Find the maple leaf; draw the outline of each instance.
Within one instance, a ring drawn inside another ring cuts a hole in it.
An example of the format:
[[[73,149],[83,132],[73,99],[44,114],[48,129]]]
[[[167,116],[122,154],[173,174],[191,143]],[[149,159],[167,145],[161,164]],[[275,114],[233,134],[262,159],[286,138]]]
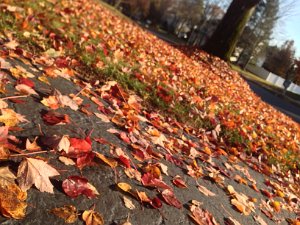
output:
[[[201,225],[218,225],[218,224],[215,220],[213,216],[206,210],[201,209],[200,207],[195,205],[191,205],[190,208],[191,214],[188,215],[194,220],[196,224]]]
[[[18,79],[17,82],[18,84],[22,84],[26,85],[31,88],[34,88],[35,85],[33,81],[27,78],[24,78],[22,77]]]
[[[53,190],[53,186],[50,181],[49,178],[55,176],[60,175],[58,171],[42,160],[38,159],[30,158],[25,158],[21,163],[19,166],[17,175],[18,179],[17,179],[21,189],[26,192],[34,183],[36,187],[36,188],[40,190],[41,192],[45,192],[54,193]]]
[[[85,210],[82,215],[82,219],[84,220],[86,225],[104,225],[104,221],[103,218],[100,213],[97,212],[93,210]]]
[[[215,193],[212,192],[205,187],[200,185],[198,185],[198,190],[202,193],[207,196],[215,196]]]
[[[77,197],[82,194],[87,196],[89,198],[93,198],[97,196],[95,195],[99,195],[99,194],[95,187],[89,183],[87,179],[83,177],[77,176],[71,176],[69,177],[63,181],[62,186],[63,189],[65,193],[69,196],[73,198]]]
[[[130,199],[125,196],[123,196],[123,199],[125,207],[132,210],[136,208],[135,206]]]
[[[86,153],[91,151],[92,150],[91,141],[89,137],[84,138],[86,139],[71,138],[69,139],[70,143],[70,147],[68,151],[68,153],[73,154]]]
[[[16,178],[16,176],[10,171],[8,166],[4,167],[0,167],[0,182],[2,186],[10,184],[14,184],[14,182]]]
[[[116,160],[109,158],[108,158],[102,154],[97,152],[95,152],[97,158],[98,158],[108,165],[112,168],[114,169],[115,168],[118,166],[118,162]]]
[[[5,184],[1,183],[0,186],[0,211],[3,216],[16,219],[23,219],[25,216],[26,209],[27,205],[25,201],[26,201],[27,197],[27,193],[22,191],[16,184],[12,183]]]
[[[42,104],[54,110],[59,108],[60,106],[58,99],[54,96],[50,96],[46,98],[44,97],[41,101]]]
[[[24,84],[19,84],[15,86],[15,88],[18,92],[28,95],[38,95],[38,94],[35,90],[28,86]]]
[[[38,137],[36,137],[33,142],[29,142],[31,141],[28,139],[26,141],[26,150],[31,151],[40,151],[41,149],[41,148],[37,143],[36,141]]]
[[[1,109],[0,122],[4,123],[6,127],[7,126],[12,127],[17,125],[18,123],[23,122],[30,122],[27,120],[21,115],[15,112],[14,110],[10,109],[6,108],[8,109]]]
[[[187,186],[184,181],[183,181],[179,175],[178,175],[174,177],[172,181],[174,185],[180,188],[187,188]]]
[[[182,204],[181,203],[175,196],[173,191],[169,189],[165,189],[165,190],[161,192],[162,197],[165,201],[166,203],[179,209],[182,208]]]
[[[54,111],[49,111],[45,113],[43,113],[42,117],[45,123],[49,125],[51,125],[66,124],[70,123],[70,119],[68,115],[64,114],[61,114]]]
[[[151,199],[150,205],[154,208],[157,209],[162,207],[162,203],[160,199],[157,197],[153,197],[155,198]]]
[[[154,177],[153,174],[149,173],[145,173],[142,177],[141,181],[144,186],[148,187],[152,187],[166,189],[172,189],[171,187],[166,184],[166,183],[161,180]]]
[[[51,213],[63,219],[65,223],[72,223],[76,222],[76,221],[78,217],[78,213],[76,207],[72,205],[65,205],[65,206],[57,208],[54,208],[50,210],[50,214]]]

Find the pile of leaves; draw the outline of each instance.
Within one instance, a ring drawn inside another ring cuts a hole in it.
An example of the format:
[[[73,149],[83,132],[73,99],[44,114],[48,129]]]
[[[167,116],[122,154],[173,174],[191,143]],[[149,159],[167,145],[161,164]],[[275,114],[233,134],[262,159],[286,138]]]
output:
[[[54,193],[54,188],[49,178],[61,176],[61,172],[49,164],[54,158],[66,165],[72,165],[80,169],[105,163],[116,173],[116,185],[119,191],[149,207],[160,209],[164,203],[179,209],[183,206],[174,192],[174,188],[184,189],[189,187],[181,176],[173,176],[171,185],[163,179],[168,175],[167,167],[160,161],[165,160],[178,167],[186,170],[186,174],[194,179],[200,192],[207,197],[214,197],[214,193],[198,183],[198,179],[207,178],[218,185],[230,196],[232,205],[245,216],[252,214],[257,221],[264,221],[255,211],[257,200],[236,191],[230,186],[225,185],[226,179],[232,179],[265,195],[270,200],[261,202],[260,209],[269,219],[280,221],[275,214],[283,208],[292,212],[299,212],[299,153],[299,126],[290,119],[263,102],[251,91],[246,83],[222,61],[201,52],[182,52],[159,40],[123,17],[117,15],[95,0],[59,0],[21,1],[6,0],[0,7],[1,23],[0,76],[1,80],[0,119],[0,157],[3,162],[17,163],[17,168],[1,167],[1,182],[0,211],[3,216],[16,219],[25,218],[27,193],[33,185],[42,192]],[[107,130],[127,146],[126,150],[108,140],[94,135],[92,129],[83,136],[64,134],[49,135],[42,130],[49,126],[68,126],[74,123],[67,110],[75,111],[83,117],[101,121],[116,126]],[[91,199],[99,195],[97,189],[84,177],[72,174],[62,181],[61,187],[66,195],[72,198],[83,195]],[[196,201],[191,201],[190,217],[197,224],[218,224],[213,216]],[[257,189],[256,182],[245,168],[237,165],[241,159],[254,169],[278,180],[265,180],[269,190]],[[42,110],[36,121],[17,112],[15,108],[27,101],[35,101]],[[68,205],[61,208],[52,209],[51,212],[69,223],[76,221],[78,214],[76,206]],[[158,194],[150,196],[118,178],[119,168],[129,178],[149,189],[155,189]],[[104,218],[92,208],[84,211],[80,217],[88,224],[104,224]],[[64,79],[81,88],[77,93],[57,89],[50,83],[57,79]],[[23,137],[27,124],[32,124],[39,135]],[[228,161],[224,168],[215,163],[213,159],[226,156]],[[103,152],[94,149],[95,143],[106,146],[110,151]],[[134,207],[130,199],[124,196],[124,205],[129,208]],[[234,218],[227,217],[228,224],[239,224]],[[31,69],[15,65],[13,61],[20,61]],[[240,171],[243,175],[232,176],[231,171]],[[289,220],[292,225],[300,221],[295,218]],[[44,125],[36,124],[41,119]]]

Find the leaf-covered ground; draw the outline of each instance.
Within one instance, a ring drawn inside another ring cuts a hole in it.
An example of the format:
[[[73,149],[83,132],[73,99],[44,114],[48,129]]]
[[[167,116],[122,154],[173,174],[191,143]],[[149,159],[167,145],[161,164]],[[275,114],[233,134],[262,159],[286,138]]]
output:
[[[129,20],[117,14],[97,1],[91,0],[60,1],[56,0],[7,0],[0,4],[0,89],[1,93],[0,104],[0,136],[1,178],[0,211],[2,216],[19,220],[24,224],[40,224],[41,218],[52,220],[57,217],[57,221],[80,224],[117,224],[146,224],[267,224],[280,223],[299,224],[299,144],[299,125],[260,100],[237,73],[231,70],[226,63],[203,52],[186,49],[176,49],[148,33]]]

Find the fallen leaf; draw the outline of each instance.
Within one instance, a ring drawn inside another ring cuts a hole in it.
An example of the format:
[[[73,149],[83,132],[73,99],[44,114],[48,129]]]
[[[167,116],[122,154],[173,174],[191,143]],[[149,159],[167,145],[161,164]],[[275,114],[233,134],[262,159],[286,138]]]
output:
[[[6,185],[1,183],[0,186],[0,210],[1,214],[5,217],[17,219],[23,219],[25,216],[27,204],[25,202],[27,198],[27,193],[22,191],[16,184],[11,183]]]
[[[166,189],[172,189],[171,187],[166,184],[166,183],[161,180],[156,178],[150,173],[145,173],[142,177],[141,181],[144,186],[148,187],[152,187]]]
[[[270,204],[274,209],[276,212],[280,212],[281,209],[281,205],[279,201],[272,201]]]
[[[2,186],[12,184],[14,184],[16,177],[10,170],[8,166],[4,166],[6,167],[0,167],[0,183]]]
[[[4,126],[12,127],[17,125],[18,123],[23,122],[29,122],[23,116],[17,113],[13,110],[8,108],[4,109],[1,109],[0,122],[4,123],[6,125]]]
[[[182,204],[181,203],[175,196],[172,190],[168,189],[166,189],[161,193],[162,197],[166,203],[179,209],[182,208]]]
[[[65,124],[69,124],[71,122],[69,116],[65,114],[61,114],[54,111],[49,111],[45,113],[43,113],[42,117],[44,122],[48,125],[52,125]]]
[[[151,199],[150,205],[154,208],[157,209],[162,207],[162,203],[160,199],[158,197],[154,197],[156,198]]]
[[[45,192],[54,193],[53,190],[53,186],[50,181],[49,178],[55,176],[60,175],[58,171],[52,167],[42,160],[31,158],[25,158],[21,163],[19,166],[17,175],[18,179],[17,179],[21,189],[26,192],[34,183],[36,187],[36,188],[40,190],[41,192]]]
[[[26,141],[26,150],[31,151],[40,151],[41,149],[41,148],[37,143],[36,141],[38,137],[36,137],[33,142],[29,142],[31,141],[28,139]]]
[[[19,92],[23,94],[30,95],[38,95],[38,94],[35,90],[28,86],[24,84],[19,84],[15,86],[15,89]]]
[[[132,210],[136,208],[135,206],[130,199],[125,196],[123,196],[123,200],[126,208],[131,209]]]
[[[99,194],[95,187],[89,183],[87,179],[82,177],[76,176],[71,176],[69,177],[63,181],[62,186],[63,189],[65,193],[69,196],[73,198],[77,197],[80,195],[85,195],[89,198],[93,198],[97,196],[95,195],[99,195]]]
[[[78,217],[78,213],[76,207],[72,205],[65,205],[65,206],[57,208],[51,209],[50,212],[51,213],[63,219],[65,223],[72,223],[76,222]]]
[[[69,153],[69,149],[71,144],[68,136],[66,135],[64,135],[60,140],[58,144],[57,149],[59,151],[64,151],[65,153]]]
[[[205,187],[200,185],[198,185],[198,190],[202,193],[207,196],[215,196],[215,193],[212,192]]]
[[[95,152],[97,158],[98,158],[108,165],[112,168],[114,169],[115,168],[118,166],[118,162],[116,160],[109,158],[108,158],[102,154],[97,152]]]
[[[82,215],[82,219],[84,220],[86,225],[104,225],[104,221],[100,213],[97,212],[93,210],[85,210]]]
[[[193,219],[193,220],[196,224],[201,225],[218,225],[218,224],[212,215],[206,210],[201,209],[199,206],[191,205],[190,208],[191,214],[188,215]]]
[[[268,225],[262,218],[262,217],[258,215],[254,215],[256,216],[253,216],[254,220],[261,225]]]
[[[187,186],[184,181],[183,181],[179,175],[178,175],[174,177],[172,181],[174,185],[180,188],[187,188]]]
[[[224,218],[225,225],[241,225],[238,221],[231,217],[228,217]]]
[[[117,185],[119,188],[125,192],[130,193],[130,192],[132,189],[130,185],[126,183],[120,182],[122,183],[118,183]]]
[[[68,166],[69,165],[76,165],[76,164],[73,159],[66,157],[62,156],[61,155],[58,159],[63,163]]]
[[[106,115],[102,113],[98,113],[94,112],[95,115],[100,119],[102,119],[100,120],[106,123],[109,123],[110,121],[110,120]]]

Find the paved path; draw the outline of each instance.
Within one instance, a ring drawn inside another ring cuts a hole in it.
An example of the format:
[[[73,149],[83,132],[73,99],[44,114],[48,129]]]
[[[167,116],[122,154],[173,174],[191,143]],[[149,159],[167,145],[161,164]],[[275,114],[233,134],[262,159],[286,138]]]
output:
[[[258,84],[252,81],[248,80],[246,80],[248,83],[250,87],[257,95],[261,97],[262,100],[271,105],[282,112],[290,117],[295,121],[299,123],[300,123],[300,108],[295,105],[291,103],[286,99],[281,96],[276,95],[276,93],[270,91]]]

